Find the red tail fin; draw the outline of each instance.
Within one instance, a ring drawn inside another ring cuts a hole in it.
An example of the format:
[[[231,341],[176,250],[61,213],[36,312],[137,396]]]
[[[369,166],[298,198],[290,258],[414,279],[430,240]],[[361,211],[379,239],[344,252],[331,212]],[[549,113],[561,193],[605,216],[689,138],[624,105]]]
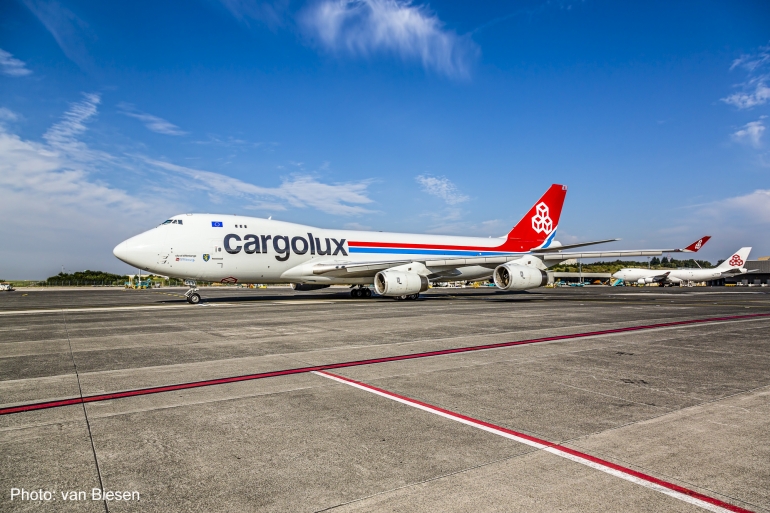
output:
[[[683,249],[683,251],[690,252],[697,252],[712,236],[704,236]]]
[[[554,183],[508,234],[506,246],[517,246],[515,250],[525,251],[539,247],[552,237],[558,225],[567,190],[566,186]]]

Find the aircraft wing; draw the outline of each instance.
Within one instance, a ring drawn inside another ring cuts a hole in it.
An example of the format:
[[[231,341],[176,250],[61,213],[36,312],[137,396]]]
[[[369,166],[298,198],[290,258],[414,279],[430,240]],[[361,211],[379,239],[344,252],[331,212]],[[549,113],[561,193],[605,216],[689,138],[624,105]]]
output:
[[[371,276],[382,270],[401,265],[412,263],[418,263],[432,269],[448,269],[471,266],[479,266],[493,269],[499,265],[530,255],[546,261],[561,261],[580,258],[618,258],[638,256],[659,256],[665,253],[694,252],[698,249],[690,249],[693,245],[680,249],[626,250],[612,251],[577,252],[563,252],[564,249],[611,242],[619,239],[600,240],[537,250],[530,253],[483,257],[449,257],[436,259],[423,257],[419,258],[385,260],[381,261],[342,262],[338,261],[314,264],[309,270],[313,275],[326,275],[338,277],[344,276],[351,277]]]
[[[572,252],[566,253],[562,252],[548,253],[541,254],[539,251],[532,254],[546,261],[561,261],[570,259],[599,258],[617,258],[641,256],[661,256],[663,253],[678,252],[682,250],[676,250],[665,249],[661,250],[631,250],[609,251],[577,252]]]
[[[651,278],[652,278],[654,282],[660,282],[665,281],[668,277],[670,273],[670,271],[664,273],[650,277]]]
[[[405,264],[418,263],[430,268],[454,268],[478,265],[492,269],[499,265],[527,255],[505,255],[507,256],[483,257],[465,257],[434,259],[419,258],[381,261],[377,262],[349,262],[319,263],[311,267],[312,274],[321,275],[358,277],[372,275],[379,271]]]
[[[690,244],[684,248],[668,249],[632,250],[606,251],[564,253],[559,250],[569,247],[567,246],[553,248],[553,251],[547,250],[539,250],[533,251],[533,255],[538,256],[546,261],[561,261],[570,259],[595,258],[618,258],[642,256],[659,256],[665,253],[693,253],[698,251],[711,237],[705,236]]]

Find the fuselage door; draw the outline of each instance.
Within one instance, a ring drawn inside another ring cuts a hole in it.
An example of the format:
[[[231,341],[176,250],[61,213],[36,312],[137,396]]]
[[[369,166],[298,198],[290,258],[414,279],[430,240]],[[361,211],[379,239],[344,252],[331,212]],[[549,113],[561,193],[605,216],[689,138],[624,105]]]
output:
[[[217,239],[211,239],[209,246],[211,249],[211,253],[209,256],[210,260],[217,268],[222,269],[224,262],[224,251],[221,240]],[[207,258],[204,254],[204,260]]]

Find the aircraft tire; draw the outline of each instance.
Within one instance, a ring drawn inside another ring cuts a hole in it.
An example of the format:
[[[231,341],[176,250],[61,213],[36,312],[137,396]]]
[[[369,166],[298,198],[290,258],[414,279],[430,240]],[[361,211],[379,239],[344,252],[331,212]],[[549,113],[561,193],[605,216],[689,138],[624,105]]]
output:
[[[419,297],[419,293],[417,293],[409,296],[409,299],[412,300],[417,300]]]
[[[359,289],[355,288],[351,290],[351,297],[356,298],[360,297],[360,293]]]
[[[187,297],[187,299],[188,303],[193,304],[197,304],[200,302],[201,298],[199,294],[195,293],[194,293]]]
[[[367,288],[365,288],[364,290],[363,288],[364,297],[368,298],[372,297],[372,293],[371,289]]]

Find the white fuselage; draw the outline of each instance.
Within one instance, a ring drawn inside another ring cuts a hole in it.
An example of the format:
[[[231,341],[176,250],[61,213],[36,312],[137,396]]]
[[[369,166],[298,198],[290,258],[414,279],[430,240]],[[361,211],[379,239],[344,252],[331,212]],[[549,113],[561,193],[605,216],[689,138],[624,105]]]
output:
[[[639,268],[625,268],[613,274],[613,278],[621,279],[629,283],[636,283],[640,280],[649,280],[657,276],[668,273],[665,279],[659,281],[668,281],[674,283],[701,282],[715,280],[721,278],[723,270],[717,269],[686,269],[664,270],[654,270]]]
[[[438,258],[510,255],[514,258],[523,254],[503,247],[507,239],[392,233],[323,229],[273,220],[232,215],[188,214],[173,217],[164,224],[127,240],[116,247],[113,253],[122,260],[146,271],[172,277],[220,282],[247,283],[372,284],[373,277],[329,276],[314,274],[313,267],[320,263],[373,262],[420,257]],[[489,267],[469,266],[447,272],[447,280],[467,280],[490,276],[492,271]]]

